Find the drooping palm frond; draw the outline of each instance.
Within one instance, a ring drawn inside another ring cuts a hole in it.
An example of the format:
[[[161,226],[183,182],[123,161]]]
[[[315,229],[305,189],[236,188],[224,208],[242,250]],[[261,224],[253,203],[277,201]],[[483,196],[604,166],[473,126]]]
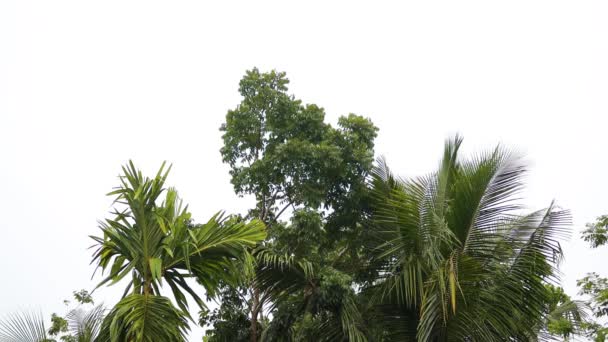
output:
[[[340,326],[342,330],[342,335],[346,337],[348,341],[357,342],[367,342],[368,340],[366,335],[363,331],[362,322],[362,315],[355,300],[354,295],[350,295],[342,298],[338,317],[339,315]]]
[[[557,271],[555,267],[554,256],[562,252],[556,239],[563,233],[564,226],[569,220],[569,214],[551,207],[544,211],[534,213],[513,221],[500,242],[494,258],[487,257],[484,264],[477,259],[471,268],[469,264],[459,270],[463,301],[462,308],[449,320],[447,330],[456,338],[474,337],[489,340],[499,340],[500,335],[523,338],[527,340],[536,340],[538,331],[536,327],[540,325],[545,316],[544,309],[548,299],[545,283],[554,279]],[[465,325],[476,329],[464,329]],[[482,316],[484,324],[479,325]],[[484,286],[473,286],[480,283]],[[528,323],[521,324],[522,320]]]
[[[177,342],[186,341],[186,335],[189,329],[187,322],[187,314],[174,307],[169,298],[148,294],[144,295],[132,294],[119,301],[108,313],[101,326],[99,335],[95,341],[102,342],[135,341],[147,342],[160,341]]]
[[[356,301],[356,295],[352,288],[334,283],[332,274],[341,274],[330,266],[322,266],[302,258],[298,259],[291,255],[277,255],[268,249],[261,247],[254,253],[257,265],[255,274],[254,285],[263,293],[260,299],[267,301],[269,310],[277,309],[280,316],[282,308],[277,306],[290,306],[288,317],[281,317],[272,321],[270,325],[263,334],[264,339],[272,330],[274,340],[278,338],[282,341],[306,341],[310,340],[321,341],[367,341],[367,337],[363,330],[363,320]],[[290,335],[277,337],[277,330],[284,335],[288,330]]]
[[[341,299],[341,304],[338,311],[329,315],[317,315],[313,321],[314,329],[309,329],[318,333],[314,340],[322,342],[341,341],[368,342],[368,337],[363,331],[361,314],[353,296],[347,296]],[[294,341],[307,341],[311,339],[297,339],[297,336]]]
[[[42,314],[38,313],[33,313],[22,312],[8,315],[0,320],[0,342],[45,342],[48,338],[47,330],[46,330]]]
[[[304,288],[315,280],[315,273],[312,263],[305,260],[298,260],[294,257],[289,255],[278,255],[265,248],[258,248],[254,253],[256,266],[255,276],[253,280],[255,286],[265,292],[265,297],[271,305],[268,309],[270,310],[274,309],[274,304],[278,303],[284,296],[289,295]]]

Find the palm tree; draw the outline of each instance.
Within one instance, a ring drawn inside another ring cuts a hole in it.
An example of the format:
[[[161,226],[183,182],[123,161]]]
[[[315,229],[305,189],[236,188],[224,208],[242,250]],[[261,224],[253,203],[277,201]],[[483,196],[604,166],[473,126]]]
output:
[[[522,207],[517,201],[526,169],[513,154],[501,147],[466,160],[459,158],[458,151],[463,139],[457,137],[447,142],[439,169],[426,177],[402,179],[393,176],[383,159],[379,161],[371,181],[374,200],[367,250],[373,257],[368,269],[378,277],[368,284],[365,291],[374,305],[368,311],[382,327],[380,335],[381,340],[418,341],[475,341],[534,340],[544,317],[545,306],[549,296],[544,284],[556,280],[556,267],[562,256],[559,240],[568,230],[569,214],[552,204],[546,209],[522,215]]]
[[[154,178],[144,177],[130,161],[123,169],[120,186],[108,195],[116,196],[115,201],[121,207],[114,210],[113,217],[100,223],[103,237],[93,236],[97,247],[92,259],[102,270],[110,273],[97,285],[114,284],[124,279],[128,279],[123,297],[108,314],[102,325],[98,341],[183,341],[188,328],[187,319],[191,317],[188,312],[186,292],[192,297],[200,307],[204,307],[204,302],[186,280],[194,277],[206,290],[208,296],[213,296],[220,281],[228,281],[240,271],[235,269],[234,261],[242,257],[248,246],[253,246],[266,237],[264,225],[256,220],[247,223],[217,214],[204,224],[192,224],[190,214],[179,199],[175,190],[163,187],[170,168],[165,171],[164,163]],[[169,285],[177,308],[170,299],[161,295],[163,282]],[[164,200],[159,203],[164,192]]]

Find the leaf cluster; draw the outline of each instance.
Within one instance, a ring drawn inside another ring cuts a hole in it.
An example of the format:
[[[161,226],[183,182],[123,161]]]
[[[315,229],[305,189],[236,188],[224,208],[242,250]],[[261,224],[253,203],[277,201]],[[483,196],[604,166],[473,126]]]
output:
[[[187,319],[193,320],[188,312],[187,293],[191,296],[201,308],[205,307],[204,301],[187,280],[193,278],[204,287],[209,296],[213,296],[222,281],[234,281],[239,271],[234,268],[237,261],[247,254],[247,249],[266,237],[264,224],[257,220],[247,222],[217,214],[203,224],[192,224],[191,214],[179,198],[175,189],[164,187],[170,168],[165,169],[164,162],[154,178],[144,177],[131,161],[123,169],[120,187],[108,194],[115,197],[115,207],[111,217],[99,223],[103,236],[92,236],[97,245],[92,259],[107,275],[98,286],[116,284],[123,279],[127,281],[123,297],[107,315],[102,326],[101,340],[122,341],[130,340],[141,341],[183,341],[188,330]],[[161,295],[161,287],[166,283],[170,289],[177,306],[168,298]]]
[[[352,114],[340,118],[336,129],[325,122],[325,111],[319,106],[312,104],[305,105],[287,93],[289,81],[284,73],[273,71],[265,74],[254,68],[246,73],[240,83],[239,90],[243,98],[241,102],[235,109],[228,111],[225,122],[220,129],[223,133],[224,145],[221,150],[223,161],[230,165],[232,180],[236,193],[240,195],[254,194],[261,205],[258,209],[260,217],[266,217],[274,206],[283,203],[316,208],[323,204],[327,207],[339,202],[352,186],[357,186],[373,162],[373,144],[377,129],[368,119]]]

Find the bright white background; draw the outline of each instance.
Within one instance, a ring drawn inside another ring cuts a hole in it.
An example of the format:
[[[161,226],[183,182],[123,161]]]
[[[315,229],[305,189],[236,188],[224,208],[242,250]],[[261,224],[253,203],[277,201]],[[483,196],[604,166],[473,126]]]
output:
[[[394,170],[407,176],[428,172],[437,165],[444,139],[457,132],[464,134],[466,152],[488,149],[500,142],[524,152],[531,168],[525,202],[534,210],[547,206],[552,199],[573,212],[573,238],[565,244],[564,285],[569,293],[576,294],[575,280],[591,270],[608,276],[607,251],[591,250],[578,237],[585,223],[607,212],[608,164],[605,117],[608,111],[608,7],[607,1],[450,1],[400,2],[308,1],[302,2],[202,1],[3,1],[0,9],[0,316],[26,307],[49,313],[63,310],[62,299],[69,297],[72,290],[93,287],[89,234],[97,234],[96,222],[108,213],[110,200],[104,196],[116,184],[121,164],[131,158],[148,173],[154,172],[164,159],[175,164],[168,183],[177,187],[199,222],[221,209],[243,213],[252,201],[234,196],[226,168],[220,160],[220,126],[227,110],[238,103],[237,83],[248,67],[286,71],[292,82],[290,90],[305,102],[323,105],[331,122],[349,111],[370,117],[380,129],[376,152],[386,156]],[[98,291],[96,298],[110,304],[117,301],[121,288]],[[191,341],[200,341],[201,329],[196,329]]]

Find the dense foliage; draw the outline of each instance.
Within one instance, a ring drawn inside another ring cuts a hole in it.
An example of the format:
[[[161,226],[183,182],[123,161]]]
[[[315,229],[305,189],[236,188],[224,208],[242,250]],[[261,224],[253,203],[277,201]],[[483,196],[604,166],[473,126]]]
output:
[[[239,92],[244,98],[237,107],[227,113],[225,122],[222,127],[224,146],[221,150],[223,160],[230,165],[233,186],[238,195],[253,194],[257,205],[247,214],[248,218],[257,218],[266,224],[269,236],[256,252],[256,269],[236,287],[224,289],[225,297],[220,308],[210,318],[202,317],[205,322],[213,323],[215,329],[210,332],[210,341],[227,341],[234,337],[234,330],[220,327],[233,327],[222,317],[241,317],[246,313],[250,319],[250,332],[237,335],[255,342],[261,335],[259,316],[271,311],[278,302],[272,298],[278,295],[276,288],[263,286],[260,271],[264,270],[264,278],[269,274],[268,268],[276,262],[289,263],[287,259],[296,259],[301,263],[311,262],[315,266],[334,262],[322,251],[334,248],[341,239],[354,233],[356,223],[362,216],[362,196],[366,189],[365,180],[372,166],[374,153],[373,148],[377,129],[368,119],[352,114],[339,118],[337,128],[325,122],[325,111],[317,105],[305,105],[287,93],[289,82],[284,73],[275,72],[263,73],[254,68],[246,74],[239,84]],[[292,249],[298,243],[300,249],[307,249],[307,254],[285,253],[285,249]],[[293,215],[291,224],[279,220],[289,209]],[[323,239],[329,233],[336,237]],[[349,287],[349,281],[339,286]],[[300,286],[299,291],[311,291]],[[301,277],[296,281],[308,281]],[[234,302],[235,295],[241,300]],[[350,277],[345,273],[341,277]]]
[[[77,292],[74,290],[73,295],[76,304],[74,308],[69,300],[63,300],[67,310],[66,314],[62,316],[55,313],[51,315],[51,325],[47,330],[44,319],[40,314],[32,313],[19,313],[9,316],[4,320],[0,321],[0,341],[7,342],[21,342],[25,341],[32,342],[55,342],[59,341],[68,342],[93,342],[98,336],[105,313],[105,309],[103,305],[94,305],[93,299],[89,292],[85,290],[81,290]]]
[[[522,216],[522,207],[514,200],[521,189],[525,167],[518,158],[502,147],[467,160],[459,156],[460,137],[448,142],[438,170],[424,177],[403,180],[393,175],[382,160],[373,167],[371,161],[376,130],[370,120],[352,115],[339,119],[337,130],[325,123],[323,110],[315,105],[304,105],[286,92],[288,81],[282,72],[260,73],[256,68],[245,75],[239,89],[243,99],[237,108],[228,112],[224,126],[222,157],[231,167],[232,182],[238,195],[254,194],[257,204],[248,215],[265,221],[269,235],[254,253],[256,268],[239,286],[227,289],[225,300],[207,323],[214,325],[207,335],[209,341],[235,340],[234,329],[239,329],[238,340],[299,341],[373,340],[377,341],[406,340],[432,341],[451,340],[474,340],[485,341],[511,339],[527,340],[572,334],[554,327],[565,320],[578,327],[582,321],[579,308],[566,298],[555,300],[550,284],[557,283],[556,268],[562,257],[559,239],[568,232],[569,214],[552,204],[546,209]],[[287,208],[291,208],[291,218],[278,220]],[[250,319],[247,336],[245,318]]]
[[[542,322],[544,305],[549,298],[545,283],[555,281],[556,267],[562,256],[558,239],[568,230],[569,214],[552,205],[546,209],[524,215],[519,214],[522,208],[515,199],[522,186],[521,178],[526,169],[512,154],[500,147],[470,159],[460,159],[458,153],[461,141],[458,137],[447,142],[438,171],[427,176],[404,180],[395,178],[384,164],[380,163],[372,180],[375,202],[373,220],[369,227],[374,232],[368,244],[369,252],[375,256],[371,266],[376,270],[377,277],[368,286],[372,302],[381,306],[386,312],[380,312],[384,335],[389,334],[389,339],[431,341],[465,340],[488,341],[508,339],[531,340],[538,334],[537,328]]]
[[[402,178],[394,174],[382,157],[374,162],[374,141],[378,131],[370,119],[353,114],[340,117],[334,126],[326,121],[324,108],[314,104],[304,104],[288,92],[289,81],[284,72],[252,70],[238,83],[242,101],[228,113],[220,129],[223,141],[221,157],[228,166],[236,195],[255,197],[254,207],[241,215],[216,214],[204,223],[196,223],[174,189],[165,186],[169,172],[164,163],[154,177],[146,177],[130,162],[122,168],[119,186],[108,195],[114,198],[112,215],[100,223],[92,261],[105,275],[98,286],[124,285],[124,296],[112,307],[94,306],[89,291],[73,292],[78,306],[61,315],[52,314],[50,327],[39,314],[19,313],[0,321],[0,341],[69,342],[112,341],[183,341],[195,320],[206,329],[204,342],[276,341],[281,342],[346,341],[525,341],[566,340],[583,335],[603,342],[608,329],[600,323],[608,314],[608,280],[593,273],[578,281],[586,302],[574,300],[559,287],[558,266],[563,257],[559,241],[569,234],[570,214],[556,205],[528,213],[519,201],[526,169],[519,156],[500,146],[473,156],[461,156],[462,137],[448,139],[436,169],[418,177]],[[582,234],[594,248],[608,243],[608,216],[602,216]],[[191,315],[188,298],[197,303],[198,320]]]
[[[604,342],[608,336],[608,324],[605,323],[608,316],[608,278],[602,277],[598,274],[593,272],[588,274],[583,278],[576,281],[580,289],[580,294],[588,298],[588,305],[597,321],[588,322],[586,326],[587,335],[592,338],[597,342]],[[596,222],[588,224],[582,236],[585,241],[589,242],[592,248],[600,247],[608,243],[608,215],[603,215],[597,218]]]
[[[103,237],[93,237],[97,244],[93,261],[110,274],[98,285],[117,283],[123,279],[128,280],[123,297],[107,314],[104,320],[98,340],[125,341],[184,341],[188,327],[187,321],[190,317],[185,293],[189,294],[201,308],[206,305],[194,289],[187,283],[186,278],[195,278],[203,285],[208,295],[213,296],[221,281],[230,281],[231,276],[239,273],[235,268],[236,262],[247,254],[246,246],[252,246],[264,239],[266,234],[262,223],[257,221],[245,222],[235,219],[223,219],[218,213],[205,224],[193,224],[187,206],[183,206],[174,189],[165,189],[164,184],[169,172],[162,165],[155,178],[144,177],[130,162],[123,170],[120,187],[108,195],[116,196],[115,203],[121,206],[116,208],[112,217],[100,223]],[[161,295],[160,289],[164,281],[169,287],[178,306],[176,308],[170,299]],[[162,193],[165,198],[159,203]]]

